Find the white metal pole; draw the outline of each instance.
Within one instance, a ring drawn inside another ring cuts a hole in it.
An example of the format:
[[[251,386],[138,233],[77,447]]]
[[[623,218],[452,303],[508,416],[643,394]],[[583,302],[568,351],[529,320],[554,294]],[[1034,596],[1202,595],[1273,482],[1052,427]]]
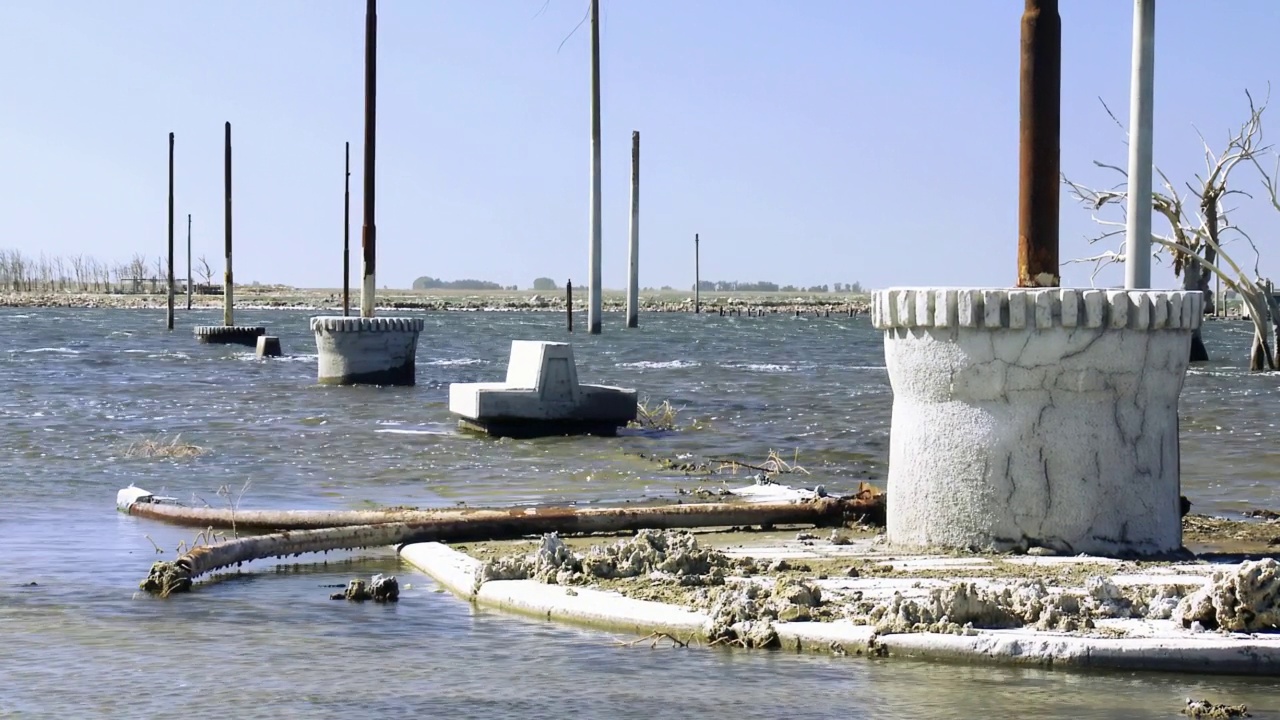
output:
[[[1125,288],[1130,289],[1146,289],[1151,287],[1150,266],[1151,259],[1152,177],[1153,154],[1152,147],[1153,124],[1154,36],[1155,0],[1134,0],[1129,161],[1126,236]]]

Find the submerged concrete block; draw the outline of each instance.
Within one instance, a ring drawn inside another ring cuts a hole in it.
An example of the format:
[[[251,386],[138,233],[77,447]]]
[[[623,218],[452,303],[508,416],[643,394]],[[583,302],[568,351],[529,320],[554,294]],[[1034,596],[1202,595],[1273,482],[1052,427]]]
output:
[[[916,317],[881,313],[875,326],[884,331],[886,363],[893,391],[888,492],[887,539],[900,548],[947,548],[1008,551],[1040,546],[1071,554],[1155,555],[1177,551],[1182,546],[1177,402],[1188,363],[1190,336],[1201,320],[1201,294],[1138,291],[960,289],[960,326],[939,328]],[[937,292],[924,288],[881,290],[880,304],[917,305],[904,297]]]
[[[412,386],[416,383],[415,366],[418,338],[425,325],[421,318],[320,316],[312,318],[310,325],[316,339],[318,359],[318,380],[320,384],[339,385],[367,385]]]
[[[512,342],[506,381],[485,383],[455,383],[450,385],[449,410],[460,416],[463,426],[493,435],[513,437],[532,437],[579,434],[615,435],[618,428],[635,419],[637,412],[637,394],[633,389],[579,383],[572,347],[568,343],[518,340]]]
[[[282,349],[279,337],[263,335],[257,338],[256,350],[256,354],[258,358],[279,357],[282,355]]]
[[[212,344],[234,344],[255,347],[259,337],[265,335],[267,328],[258,326],[194,326],[193,331],[198,342]]]

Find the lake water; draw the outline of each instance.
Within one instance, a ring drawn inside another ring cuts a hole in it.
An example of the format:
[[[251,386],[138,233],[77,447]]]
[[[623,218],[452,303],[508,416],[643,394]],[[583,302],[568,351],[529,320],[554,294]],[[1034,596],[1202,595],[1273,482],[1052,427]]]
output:
[[[267,325],[291,357],[259,362],[247,348],[196,345],[189,326],[221,323],[217,310],[180,313],[178,331],[164,332],[162,312],[97,310],[0,310],[0,452],[4,467],[0,514],[0,717],[125,717],[212,711],[230,717],[263,718],[440,715],[452,717],[705,717],[774,718],[1175,717],[1186,696],[1250,704],[1255,717],[1280,717],[1280,691],[1269,681],[1136,673],[1090,674],[717,649],[621,647],[616,636],[476,610],[397,561],[392,550],[329,554],[326,563],[262,563],[167,601],[140,595],[136,586],[161,548],[166,559],[195,532],[122,515],[113,509],[116,490],[129,485],[221,506],[220,487],[242,495],[241,508],[362,508],[384,505],[438,506],[546,502],[592,503],[669,497],[720,480],[668,471],[641,455],[762,461],[772,449],[812,472],[803,482],[844,493],[861,481],[885,482],[891,398],[880,340],[866,318],[727,318],[673,314],[643,315],[641,330],[624,331],[621,315],[606,315],[605,335],[572,334],[582,381],[634,386],[653,401],[670,400],[698,429],[662,436],[507,441],[460,435],[446,410],[448,383],[502,379],[510,339],[565,339],[559,314],[431,313],[420,341],[416,388],[318,388],[314,344],[301,311],[238,311],[237,322]],[[1211,353],[1228,359],[1191,370],[1182,399],[1183,487],[1199,513],[1233,515],[1249,507],[1280,508],[1280,458],[1275,443],[1278,377],[1241,371],[1249,326],[1212,322],[1205,330]],[[328,585],[390,571],[403,583],[401,601],[391,607],[330,601]],[[209,451],[197,459],[127,458],[129,445],[173,433]]]

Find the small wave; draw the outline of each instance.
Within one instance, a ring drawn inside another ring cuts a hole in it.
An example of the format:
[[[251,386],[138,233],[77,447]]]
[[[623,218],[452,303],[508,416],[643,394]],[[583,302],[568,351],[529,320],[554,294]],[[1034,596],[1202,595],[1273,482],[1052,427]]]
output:
[[[64,347],[45,347],[43,348],[37,348],[22,350],[16,350],[10,352],[18,352],[26,354],[52,354],[81,355],[82,351]]]
[[[476,358],[462,358],[460,359],[437,359],[428,361],[422,364],[429,366],[449,367],[450,366],[463,366],[484,364],[488,361]]]
[[[615,367],[624,368],[653,369],[675,369],[695,367],[700,367],[701,363],[696,361],[682,360],[671,360],[669,361],[642,361],[622,363],[618,363]]]
[[[793,365],[766,363],[751,363],[747,364],[739,363],[725,365],[725,368],[734,369],[746,370],[754,372],[781,373],[795,372],[798,368]]]
[[[421,430],[394,428],[385,428],[374,431],[377,433],[407,435],[451,435],[451,432],[443,430]]]

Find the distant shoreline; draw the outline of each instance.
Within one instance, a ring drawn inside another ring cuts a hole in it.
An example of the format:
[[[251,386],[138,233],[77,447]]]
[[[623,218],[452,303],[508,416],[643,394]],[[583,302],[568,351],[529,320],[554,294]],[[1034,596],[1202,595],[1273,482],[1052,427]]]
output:
[[[566,310],[564,292],[432,290],[417,291],[385,290],[377,294],[378,310],[546,312]],[[703,313],[752,315],[767,314],[799,314],[829,316],[866,314],[870,308],[869,296],[865,294],[746,292],[707,292],[702,295],[701,304]],[[0,292],[0,308],[33,309],[37,308],[162,310],[167,307],[167,295],[163,293],[99,293],[43,291],[17,292]],[[341,290],[278,288],[264,289],[237,288],[234,301],[235,309],[292,309],[341,314]],[[693,312],[693,293],[664,292],[640,294],[641,312]],[[625,293],[606,290],[602,302],[604,312],[625,312]],[[219,309],[223,307],[222,295],[193,295],[192,309]],[[573,300],[575,314],[586,312],[587,294],[575,291]],[[187,300],[184,293],[175,296],[175,309],[185,312]],[[353,293],[350,300],[353,313],[358,314],[359,294]]]

